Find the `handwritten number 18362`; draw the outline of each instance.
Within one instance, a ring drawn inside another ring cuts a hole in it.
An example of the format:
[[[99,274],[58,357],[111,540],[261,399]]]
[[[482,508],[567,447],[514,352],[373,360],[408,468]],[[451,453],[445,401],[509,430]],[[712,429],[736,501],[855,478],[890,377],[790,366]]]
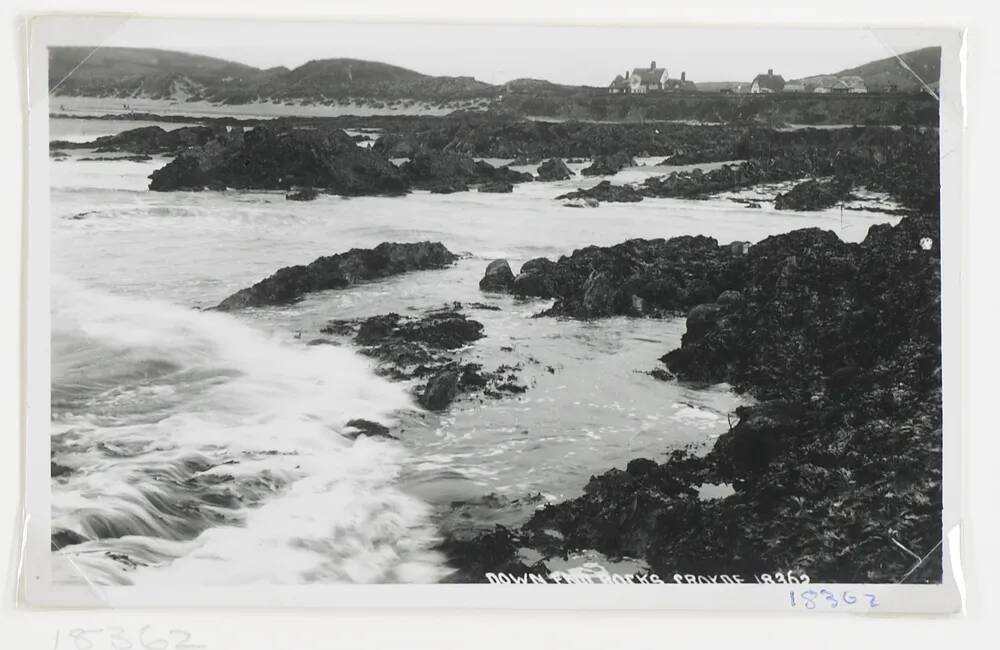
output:
[[[839,596],[831,590],[823,588],[806,590],[799,592],[789,591],[789,603],[792,608],[801,606],[809,610],[821,608],[835,609],[839,607],[854,607],[859,606],[873,609],[879,606],[876,595],[869,593],[862,594],[860,599],[851,591],[842,591]]]

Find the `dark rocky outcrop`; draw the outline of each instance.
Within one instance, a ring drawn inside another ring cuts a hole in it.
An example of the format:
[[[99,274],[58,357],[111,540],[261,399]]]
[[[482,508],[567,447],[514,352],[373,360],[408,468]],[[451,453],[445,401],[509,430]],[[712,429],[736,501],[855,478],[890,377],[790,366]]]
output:
[[[581,189],[558,196],[556,200],[570,200],[579,199],[610,202],[638,202],[643,200],[643,194],[630,185],[613,185],[610,181],[606,180],[589,189]]]
[[[294,186],[305,186],[331,193],[349,196],[366,195],[404,195],[410,187],[398,168],[385,158],[365,148],[357,146],[353,139],[341,130],[282,128],[278,126],[260,125],[248,132],[235,128],[231,132],[221,133],[201,146],[187,150],[150,176],[149,190],[158,191],[218,189],[244,189],[287,190]]]
[[[938,146],[935,134],[906,130],[860,129],[842,129],[846,134],[821,138],[814,136],[791,141],[786,148],[767,143],[769,139],[780,142],[784,137],[763,137],[743,143],[728,158],[751,158],[740,163],[726,164],[706,172],[700,169],[677,171],[665,176],[652,177],[639,184],[618,186],[609,184],[564,195],[558,198],[591,198],[603,201],[635,201],[643,198],[705,198],[715,194],[765,184],[808,178],[827,177],[832,179],[815,185],[808,184],[783,199],[783,208],[804,209],[812,202],[826,208],[847,197],[852,187],[863,186],[871,190],[886,192],[911,211],[935,214],[939,211]]]
[[[400,171],[413,188],[429,190],[433,192],[446,193],[452,191],[464,191],[471,185],[481,185],[487,187],[486,191],[506,191],[507,185],[524,182],[532,181],[533,177],[529,174],[512,170],[508,166],[495,167],[484,161],[476,161],[471,156],[448,152],[421,151],[400,166]]]
[[[513,288],[515,278],[507,260],[501,259],[493,261],[488,265],[483,277],[479,283],[480,290],[484,291],[504,293],[508,292]]]
[[[480,364],[467,361],[461,349],[483,337],[483,325],[460,312],[461,304],[456,304],[445,308],[430,311],[417,318],[408,318],[392,313],[362,319],[329,321],[322,331],[326,334],[353,338],[354,343],[361,346],[361,352],[379,361],[378,373],[390,379],[416,381],[413,390],[419,404],[428,410],[439,411],[446,409],[459,395],[475,393],[490,397],[521,393],[527,388],[516,379],[519,368],[502,365],[491,371],[484,371]]]
[[[622,169],[629,166],[635,166],[636,162],[632,156],[623,152],[619,152],[612,154],[599,156],[595,157],[591,165],[581,170],[581,174],[588,176],[594,176],[613,175],[618,173]]]
[[[157,126],[147,126],[129,130],[113,135],[99,137],[92,141],[84,142],[52,141],[49,149],[67,150],[72,149],[93,149],[98,153],[118,152],[140,155],[178,154],[192,147],[201,146],[225,132],[225,130],[206,126],[193,126],[167,130]]]
[[[396,439],[396,436],[391,435],[390,430],[387,426],[376,422],[364,419],[352,419],[346,423],[346,426],[355,429],[356,431],[347,433],[346,436],[351,439],[355,439],[362,436]]]
[[[593,548],[609,556],[642,558],[658,575],[795,573],[808,575],[812,582],[865,583],[905,582],[932,583],[941,581],[942,442],[940,256],[919,246],[922,237],[938,238],[938,220],[931,216],[911,216],[895,226],[873,226],[862,244],[843,243],[832,233],[811,228],[769,238],[725,263],[740,272],[723,275],[727,289],[691,312],[681,347],[663,357],[668,368],[683,380],[726,381],[760,400],[736,410],[737,422],[702,458],[676,450],[663,463],[641,458],[591,479],[580,497],[539,510],[518,530],[492,532],[508,544],[485,538],[481,557],[467,544],[453,562],[468,558],[472,570],[516,561],[523,547],[534,549],[545,558]],[[707,484],[731,484],[732,495],[709,499],[699,498],[698,487]]]
[[[550,298],[556,296],[555,272],[557,268],[556,263],[546,258],[535,258],[526,262],[522,265],[518,274],[513,280],[512,291],[515,295],[529,297]]]
[[[571,178],[574,174],[561,158],[551,158],[542,163],[537,169],[537,176],[538,180],[548,182],[566,180]]]
[[[441,269],[453,263],[458,258],[439,242],[401,243],[391,243],[385,242],[373,249],[352,249],[347,252],[319,258],[310,264],[282,268],[271,276],[248,288],[242,289],[224,300],[215,308],[225,311],[241,308],[293,303],[309,292],[343,288],[361,282],[375,280],[411,271]]]
[[[556,299],[555,304],[541,315],[581,318],[596,318],[619,315],[660,317],[678,314],[716,297],[724,288],[729,274],[739,272],[736,267],[730,268],[729,261],[739,256],[712,238],[684,236],[666,240],[632,240],[610,247],[591,246],[577,251],[554,262],[543,257],[525,263],[514,280],[513,291],[516,295]]]
[[[797,184],[788,192],[776,194],[774,205],[777,210],[789,210],[804,211],[825,209],[851,199],[851,193],[852,185],[850,180],[841,178],[824,181],[812,179]]]

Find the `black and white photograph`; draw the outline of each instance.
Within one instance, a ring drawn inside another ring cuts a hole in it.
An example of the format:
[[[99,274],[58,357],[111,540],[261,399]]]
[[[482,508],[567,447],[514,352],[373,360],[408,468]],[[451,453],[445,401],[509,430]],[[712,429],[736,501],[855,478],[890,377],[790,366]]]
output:
[[[959,438],[954,399],[955,302],[958,179],[943,170],[961,124],[957,30],[859,28],[467,25],[131,18],[101,30],[102,18],[48,20],[32,52],[32,190],[28,299],[27,562],[21,585],[29,601],[61,605],[178,603],[239,604],[273,589],[289,604],[336,587],[348,600],[365,585],[423,585],[426,598],[476,584],[476,597],[550,601],[609,588],[652,607],[725,607],[696,594],[735,593],[733,607],[850,612],[954,611]]]

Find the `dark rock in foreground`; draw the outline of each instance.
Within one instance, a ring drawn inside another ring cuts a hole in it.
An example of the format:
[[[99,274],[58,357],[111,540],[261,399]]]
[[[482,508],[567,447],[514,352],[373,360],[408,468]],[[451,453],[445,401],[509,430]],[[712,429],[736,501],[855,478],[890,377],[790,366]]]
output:
[[[570,179],[574,174],[561,158],[551,158],[540,165],[537,169],[537,176],[540,181],[550,182]]]
[[[810,228],[768,238],[725,264],[740,272],[719,274],[727,288],[704,306],[692,308],[681,347],[663,357],[667,367],[682,379],[728,382],[761,401],[737,410],[737,422],[703,458],[676,451],[663,463],[641,458],[591,479],[580,497],[539,510],[520,530],[493,531],[493,538],[468,540],[452,558],[466,572],[516,562],[521,548],[531,548],[548,558],[591,548],[610,556],[642,558],[656,574],[806,574],[812,582],[855,583],[936,583],[941,581],[942,444],[940,254],[920,247],[921,237],[939,238],[936,217],[905,217],[898,226],[874,225],[862,244],[843,243],[832,233]],[[710,499],[698,498],[698,488],[705,485],[730,484],[733,495]]]
[[[222,301],[216,308],[225,311],[242,308],[293,303],[309,292],[333,289],[341,289],[356,283],[379,279],[411,271],[441,269],[458,259],[439,242],[399,243],[385,242],[373,249],[353,249],[347,252],[319,258],[310,264],[282,268],[271,276],[248,288],[239,291]]]
[[[493,261],[488,265],[483,278],[480,280],[479,285],[480,290],[485,291],[505,293],[510,291],[514,283],[514,276],[507,260],[501,259]]]

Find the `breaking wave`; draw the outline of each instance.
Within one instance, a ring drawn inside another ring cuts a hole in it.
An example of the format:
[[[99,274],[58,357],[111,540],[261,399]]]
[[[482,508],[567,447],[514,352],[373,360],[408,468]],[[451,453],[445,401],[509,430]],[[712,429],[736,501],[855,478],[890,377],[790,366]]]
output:
[[[99,584],[294,584],[332,582],[433,582],[447,573],[441,557],[431,549],[437,540],[428,505],[397,489],[396,479],[406,459],[405,449],[393,441],[345,437],[347,421],[359,417],[388,423],[396,411],[412,407],[404,388],[375,377],[365,359],[348,350],[326,345],[309,347],[269,335],[230,315],[192,310],[159,301],[114,296],[63,278],[53,280],[52,343],[52,523],[56,581]]]

